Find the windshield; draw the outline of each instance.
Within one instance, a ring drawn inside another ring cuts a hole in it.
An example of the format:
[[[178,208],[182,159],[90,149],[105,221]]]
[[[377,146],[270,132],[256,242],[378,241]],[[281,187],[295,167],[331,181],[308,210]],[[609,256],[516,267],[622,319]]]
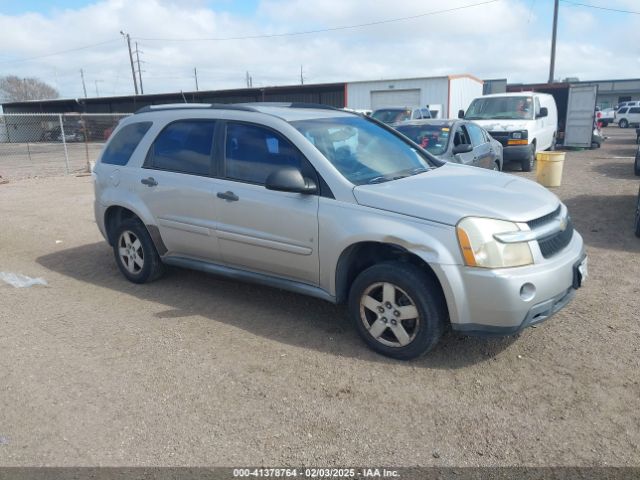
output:
[[[403,109],[380,109],[373,112],[371,116],[375,119],[388,124],[393,123],[400,122],[411,119],[411,110]]]
[[[407,142],[373,122],[360,117],[348,117],[326,118],[291,122],[336,168],[344,177],[354,184],[379,183],[421,173],[432,167],[426,154],[414,148]]]
[[[436,125],[403,125],[396,128],[396,129],[426,150],[434,155],[442,155],[447,149],[449,141],[450,128],[448,126]]]
[[[465,115],[465,119],[469,120],[480,119],[533,119],[533,102],[531,97],[521,96],[506,96],[502,97],[490,97],[478,98],[473,101]]]

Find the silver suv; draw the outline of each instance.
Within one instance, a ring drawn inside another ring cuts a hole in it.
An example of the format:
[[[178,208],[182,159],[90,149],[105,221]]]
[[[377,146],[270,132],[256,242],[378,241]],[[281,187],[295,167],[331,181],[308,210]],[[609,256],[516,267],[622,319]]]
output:
[[[407,360],[431,350],[447,327],[470,334],[507,335],[547,319],[570,301],[586,274],[586,258],[581,236],[573,229],[566,207],[549,191],[533,182],[510,175],[439,161],[404,136],[376,120],[329,107],[289,104],[219,105],[185,105],[149,106],[121,122],[105,147],[95,168],[95,217],[100,230],[112,247],[119,270],[132,282],[145,283],[160,277],[164,264],[191,268],[306,294],[336,303],[346,303],[355,327],[367,344],[379,353]]]

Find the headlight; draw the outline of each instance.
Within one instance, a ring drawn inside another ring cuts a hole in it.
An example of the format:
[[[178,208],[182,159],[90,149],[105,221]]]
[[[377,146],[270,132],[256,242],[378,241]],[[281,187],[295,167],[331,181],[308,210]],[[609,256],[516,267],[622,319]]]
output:
[[[503,243],[493,238],[496,234],[521,231],[518,225],[512,222],[487,218],[467,217],[459,222],[456,229],[458,239],[466,266],[489,268],[514,267],[528,265],[533,263],[531,251],[527,242],[517,243]]]

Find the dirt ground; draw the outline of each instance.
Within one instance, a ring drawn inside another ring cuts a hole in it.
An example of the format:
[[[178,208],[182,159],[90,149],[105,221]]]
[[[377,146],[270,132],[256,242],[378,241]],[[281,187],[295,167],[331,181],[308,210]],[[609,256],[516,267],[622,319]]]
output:
[[[590,279],[567,308],[545,323],[516,337],[488,340],[448,334],[432,354],[412,362],[391,361],[368,350],[347,321],[344,309],[321,301],[273,289],[230,281],[177,268],[154,284],[133,286],[121,276],[93,221],[91,178],[74,176],[15,180],[0,186],[0,270],[45,278],[49,285],[19,289],[0,284],[0,465],[149,465],[313,465],[317,466],[372,465],[541,466],[640,465],[640,240],[631,233],[639,178],[632,173],[633,131],[607,128],[610,139],[601,150],[568,152],[563,186],[554,190],[568,206],[577,229],[584,235],[590,259]]]

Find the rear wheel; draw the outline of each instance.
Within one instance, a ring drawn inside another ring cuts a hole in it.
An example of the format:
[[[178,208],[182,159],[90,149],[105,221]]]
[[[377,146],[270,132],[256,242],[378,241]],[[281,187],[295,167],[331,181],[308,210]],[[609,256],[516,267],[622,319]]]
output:
[[[124,276],[133,283],[146,283],[157,279],[163,272],[163,265],[147,230],[143,223],[137,219],[127,219],[117,226],[113,236],[114,240],[113,249],[117,265]]]
[[[629,123],[626,119],[622,118],[618,123],[618,125],[619,127],[624,129],[628,128],[629,124]]]
[[[435,280],[415,265],[399,262],[384,262],[368,268],[357,277],[352,286],[349,297],[349,311],[355,326],[362,339],[374,350],[386,356],[404,360],[415,358],[431,350],[438,342],[443,332],[447,319],[446,306],[440,289]]]
[[[535,160],[535,144],[531,144],[530,151],[528,157],[522,160],[521,163],[521,167],[523,172],[528,172],[532,171],[534,166]]]

